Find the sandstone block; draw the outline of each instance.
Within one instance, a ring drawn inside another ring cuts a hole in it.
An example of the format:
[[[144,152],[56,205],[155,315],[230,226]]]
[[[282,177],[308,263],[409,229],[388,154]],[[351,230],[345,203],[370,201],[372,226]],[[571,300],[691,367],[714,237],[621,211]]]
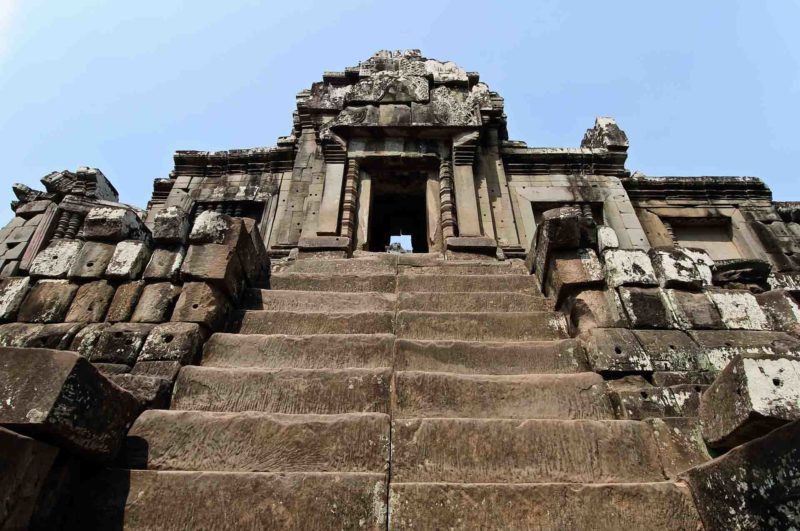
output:
[[[195,360],[204,341],[206,334],[200,325],[196,323],[171,322],[157,325],[150,332],[139,357],[139,361],[177,361],[182,365],[190,364]]]
[[[759,305],[754,295],[748,291],[744,290],[713,289],[709,291],[709,295],[720,313],[723,322],[728,329],[763,330],[769,330],[769,321]]]
[[[173,282],[177,282],[179,278],[180,268],[184,260],[185,252],[183,248],[178,247],[173,249],[162,248],[154,250],[143,274],[143,279],[151,281],[156,280],[161,280]]]
[[[568,314],[571,322],[579,334],[594,328],[625,328],[630,325],[616,290],[610,289],[588,290],[582,291],[567,301],[560,309]]]
[[[598,250],[601,254],[607,249],[615,249],[619,248],[619,241],[615,230],[608,226],[602,225],[597,227],[597,238]]]
[[[257,287],[268,287],[271,273],[271,263],[264,244],[263,238],[254,220],[247,218],[243,218],[242,221],[245,232],[245,237],[243,237],[237,246],[237,250],[244,273],[250,286]]]
[[[715,448],[730,448],[764,435],[773,429],[787,422],[800,419],[800,360],[781,356],[750,355],[735,357],[720,374],[702,398],[700,411],[703,422],[703,435],[709,445]]]
[[[92,351],[89,359],[94,362],[120,363],[130,365],[134,364],[153,325],[140,323],[116,323],[102,330],[99,338]]]
[[[189,217],[187,213],[181,209],[175,206],[168,206],[160,211],[155,217],[152,234],[154,241],[166,243],[184,243],[188,236],[190,228]]]
[[[75,262],[71,268],[68,275],[72,279],[97,279],[102,278],[116,247],[112,244],[92,241],[86,241],[81,249]]]
[[[735,448],[721,457],[690,469],[683,476],[691,488],[696,506],[707,531],[726,531],[736,529],[792,529],[800,519],[800,505],[796,502],[800,497],[800,447],[797,443],[800,438],[800,422],[796,421],[776,429],[763,437],[753,440]]]
[[[587,338],[586,351],[589,364],[594,371],[610,371],[614,372],[625,371],[650,371],[654,369],[647,354],[631,330],[623,329],[605,329],[595,328],[590,331]]]
[[[172,284],[168,282],[162,282],[153,284],[147,284],[144,288],[138,302],[135,310],[131,318],[131,322],[140,322],[159,323],[168,321],[172,312],[174,306],[181,292],[181,287]]]
[[[633,330],[634,333],[650,359],[654,370],[659,371],[696,371],[708,369],[709,363],[704,352],[685,332],[674,330]]]
[[[125,280],[130,280],[138,278],[141,274],[150,256],[150,251],[146,243],[142,241],[126,240],[118,243],[105,271],[105,275],[109,278]]]
[[[640,250],[608,249],[602,253],[605,265],[606,281],[609,286],[615,288],[621,286],[641,286],[645,287],[659,285],[650,259],[645,251]]]
[[[74,337],[68,349],[74,351],[84,357],[90,358],[102,332],[111,325],[107,323],[96,323],[89,324],[82,328]]]
[[[121,284],[117,289],[107,312],[106,319],[109,322],[121,322],[130,320],[137,305],[145,286],[145,281],[132,281]]]
[[[671,417],[673,418],[651,418],[646,421],[652,428],[665,473],[669,477],[675,479],[683,472],[695,466],[701,465],[711,459],[703,442],[700,419],[694,418]]]
[[[169,407],[172,385],[172,381],[161,377],[137,374],[118,374],[109,376],[110,380],[133,395],[140,405],[141,409],[165,409]]]
[[[666,302],[670,308],[678,327],[685,330],[696,329],[724,329],[725,325],[716,306],[705,291],[696,293],[682,290],[664,289],[663,294]]]
[[[182,366],[180,362],[176,361],[138,361],[129,373],[133,375],[139,375],[159,377],[168,381],[174,383]]]
[[[41,349],[1,348],[0,354],[0,424],[18,432],[51,440],[87,458],[105,460],[115,455],[127,430],[139,412],[138,404],[132,396],[107,380],[88,361],[74,353]]]
[[[595,287],[602,287],[604,280],[602,265],[593,249],[579,249],[574,251],[560,251],[553,253],[547,275],[547,279],[542,279],[545,287],[545,294],[560,300],[568,294],[583,289]]]
[[[30,287],[30,277],[11,277],[0,280],[0,322],[14,320]]]
[[[18,321],[22,322],[43,323],[52,323],[63,322],[79,286],[66,280],[40,280],[30,289],[18,313]]]
[[[110,304],[116,289],[105,280],[98,280],[81,285],[78,289],[67,314],[64,320],[66,322],[82,322],[93,323],[103,321],[106,314],[107,309]]]
[[[139,240],[145,237],[149,232],[135,212],[127,208],[101,207],[94,207],[87,213],[83,227],[84,237],[88,240],[95,240],[117,242],[128,239]]]
[[[66,278],[70,270],[76,262],[83,243],[83,241],[59,239],[51,242],[48,247],[38,253],[34,259],[30,267],[30,275],[34,277],[55,278]]]
[[[189,236],[189,242],[192,244],[203,244],[210,243],[221,244],[225,242],[227,234],[233,225],[233,218],[224,214],[218,213],[210,210],[206,210],[197,215],[191,229]]]
[[[708,284],[703,276],[698,270],[692,257],[679,248],[669,249],[650,249],[649,256],[661,287],[670,288],[699,289]]]
[[[648,385],[638,388],[619,388],[609,392],[618,418],[632,420],[640,420],[653,418],[696,417],[701,395],[706,386],[694,384],[689,386],[661,387]]]
[[[205,244],[201,245],[190,245],[181,268],[181,278],[186,281],[201,281],[213,284],[225,292],[231,298],[236,299],[243,289],[245,279],[239,258],[234,247],[223,244]]]
[[[0,428],[0,470],[2,474],[0,481],[0,528],[9,530],[18,529],[29,529],[37,507],[37,501],[46,485],[47,478],[60,451],[55,447],[8,430]]]
[[[667,329],[676,327],[672,313],[664,300],[663,291],[659,288],[620,287],[618,291],[627,315],[633,328],[650,328]]]
[[[105,376],[109,377],[113,375],[131,373],[131,367],[125,364],[107,363],[100,362],[98,363],[91,363],[99,372]]]
[[[793,296],[787,290],[772,290],[755,296],[761,308],[769,320],[771,329],[792,333],[796,335],[800,335],[800,306]]]
[[[225,293],[210,284],[202,282],[191,282],[184,284],[171,318],[172,322],[192,322],[201,324],[213,331],[219,331],[224,327],[231,305]]]
[[[783,332],[743,331],[715,331],[709,330],[703,331],[697,330],[688,332],[691,337],[704,351],[709,361],[712,372],[722,371],[732,359],[738,355],[753,354],[779,354],[800,357],[800,340]]]
[[[709,286],[713,284],[713,275],[712,271],[715,264],[714,260],[710,256],[706,250],[695,248],[681,248],[682,252],[692,260],[702,280],[704,286]]]

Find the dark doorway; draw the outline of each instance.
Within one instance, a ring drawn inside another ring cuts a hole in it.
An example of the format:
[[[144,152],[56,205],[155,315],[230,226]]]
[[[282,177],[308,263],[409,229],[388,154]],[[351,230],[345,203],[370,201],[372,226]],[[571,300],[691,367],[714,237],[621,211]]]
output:
[[[371,203],[369,213],[369,251],[384,252],[389,245],[392,236],[406,235],[410,236],[414,253],[428,253],[426,197],[426,175],[422,172],[388,172],[373,177]]]

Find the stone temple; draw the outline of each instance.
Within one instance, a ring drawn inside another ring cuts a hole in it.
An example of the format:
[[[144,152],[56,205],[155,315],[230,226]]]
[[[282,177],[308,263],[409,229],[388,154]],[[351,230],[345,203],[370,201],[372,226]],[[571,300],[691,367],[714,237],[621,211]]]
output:
[[[0,234],[0,529],[412,529],[671,530],[789,529],[800,528],[800,203],[773,202],[769,187],[754,177],[650,177],[625,169],[629,138],[612,118],[597,118],[576,148],[543,148],[508,139],[504,100],[474,73],[413,51],[381,52],[341,72],[329,72],[298,95],[290,133],[271,147],[214,152],[178,151],[169,178],[156,179],[146,210],[120,203],[114,186],[98,169],[53,172],[42,178],[43,191],[15,184],[14,217]]]

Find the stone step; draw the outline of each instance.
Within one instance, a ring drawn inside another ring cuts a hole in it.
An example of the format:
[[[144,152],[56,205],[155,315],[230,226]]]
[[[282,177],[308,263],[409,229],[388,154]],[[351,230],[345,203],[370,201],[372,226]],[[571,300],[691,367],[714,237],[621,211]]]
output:
[[[204,346],[202,365],[206,367],[280,369],[284,368],[317,369],[368,368],[391,367],[394,336],[390,334],[323,334],[294,336],[290,335],[249,335],[218,333],[212,335]]]
[[[243,309],[260,310],[308,312],[394,311],[397,297],[393,294],[374,292],[337,292],[315,291],[279,290],[250,289],[245,292],[242,302]]]
[[[338,313],[326,312],[303,312],[248,310],[242,313],[232,328],[240,334],[279,334],[294,335],[317,334],[384,334],[393,332],[394,312],[371,311]]]
[[[504,292],[400,292],[397,297],[397,310],[452,312],[520,312],[551,311],[553,307],[553,301],[538,295],[532,295],[524,293]]]
[[[568,338],[565,318],[562,313],[554,312],[428,312],[402,311],[397,313],[395,334],[400,338],[430,340],[449,339],[471,341],[546,341]]]
[[[388,413],[391,369],[331,369],[323,370],[301,369],[227,369],[186,366],[181,369],[174,388],[171,410],[227,411],[229,412],[256,411],[271,413],[305,414]]]
[[[284,529],[295,530],[318,529],[386,529],[386,474],[366,473],[257,473],[132,471],[117,469],[106,469],[92,476],[76,490],[74,504],[69,511],[68,529],[116,529],[137,530],[168,529]]]
[[[545,484],[471,484],[433,483],[392,483],[390,487],[389,529],[519,529],[617,531],[621,529],[633,531],[694,531],[703,528],[687,487],[669,482],[594,485],[554,483]]]
[[[419,265],[411,265],[399,264],[398,270],[401,274],[446,275],[528,275],[529,273],[522,260],[512,260],[510,261],[441,261]]]
[[[505,275],[489,274],[479,275],[409,274],[397,275],[397,287],[400,292],[507,292],[525,293],[542,296],[534,277],[529,275]]]
[[[270,287],[277,290],[323,291],[344,292],[383,292],[394,293],[396,286],[397,275],[393,274],[327,274],[297,273],[276,273],[271,276]]]
[[[139,417],[130,429],[123,452],[123,461],[126,467],[159,470],[229,471],[250,472],[387,472],[389,457],[389,416],[385,414],[364,413],[337,415],[292,415],[251,412],[232,413],[184,411],[148,410]]]
[[[397,271],[396,256],[387,255],[364,258],[314,259],[307,258],[295,260],[284,268],[281,272],[296,273],[327,274],[395,274]]]
[[[584,352],[577,339],[568,339],[553,341],[511,342],[488,342],[436,340],[432,341],[399,339],[395,341],[395,370],[443,372],[471,374],[515,374],[538,373],[574,373],[589,369]]]
[[[637,421],[552,420],[422,419],[395,419],[392,428],[392,480],[400,482],[436,482],[481,483],[490,482],[548,483],[553,482],[584,483],[616,483],[661,481],[665,479],[655,439],[651,429],[646,423]]]
[[[560,375],[467,375],[440,373],[399,371],[394,374],[392,413],[394,419],[421,417],[546,419],[615,419],[614,412],[601,376],[594,373],[584,373]]]

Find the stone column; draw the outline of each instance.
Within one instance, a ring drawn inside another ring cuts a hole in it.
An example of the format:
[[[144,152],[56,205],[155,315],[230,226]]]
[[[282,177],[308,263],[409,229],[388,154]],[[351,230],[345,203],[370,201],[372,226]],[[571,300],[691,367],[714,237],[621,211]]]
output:
[[[451,162],[448,160],[442,160],[440,165],[439,176],[440,213],[443,238],[445,239],[456,236],[456,222],[453,199],[452,186],[453,188]]]
[[[340,235],[349,239],[352,241],[356,223],[358,199],[359,177],[359,165],[357,160],[352,159],[348,161],[347,170],[347,174],[345,182],[344,195],[342,203],[342,213]]]

